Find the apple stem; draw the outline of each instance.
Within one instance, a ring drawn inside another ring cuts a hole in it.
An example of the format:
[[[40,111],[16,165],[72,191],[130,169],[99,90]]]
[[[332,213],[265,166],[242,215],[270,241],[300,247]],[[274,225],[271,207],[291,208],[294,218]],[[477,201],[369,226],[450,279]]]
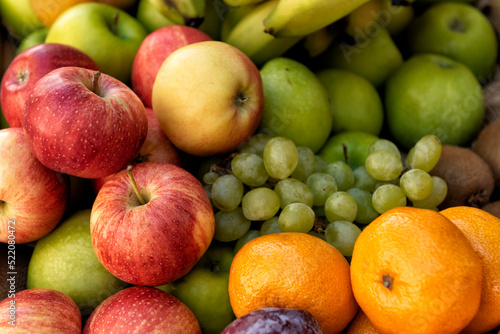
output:
[[[117,11],[114,15],[113,20],[113,24],[111,30],[113,34],[115,34],[117,29],[118,20],[119,16],[119,14]]]
[[[92,91],[97,94],[98,88],[99,88],[98,83],[101,73],[100,71],[97,71],[93,73],[92,81],[93,87],[92,86]]]
[[[128,175],[133,187],[135,193],[139,200],[142,205],[146,204],[145,200],[144,199],[141,194],[134,177],[133,174],[132,169],[132,165],[128,165],[130,166],[127,166],[126,172]]]

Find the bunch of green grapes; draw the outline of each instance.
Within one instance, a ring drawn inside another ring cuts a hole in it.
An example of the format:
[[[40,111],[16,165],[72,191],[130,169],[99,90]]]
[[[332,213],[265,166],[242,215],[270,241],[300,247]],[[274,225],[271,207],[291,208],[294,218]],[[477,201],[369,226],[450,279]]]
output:
[[[291,139],[284,137],[271,137],[261,133],[253,136],[237,153],[233,154],[222,165],[214,165],[203,177],[204,185],[214,208],[216,225],[214,239],[224,242],[236,241],[235,252],[248,240],[260,235],[282,232],[298,232],[309,233],[323,239],[333,245],[346,257],[351,256],[355,241],[364,226],[386,211],[396,207],[411,205],[421,208],[436,209],[447,195],[446,181],[428,174],[438,161],[441,153],[441,144],[437,137],[432,135],[423,137],[409,152],[404,162],[397,146],[389,140],[380,139],[372,144],[364,166],[353,169],[344,161],[327,162],[307,147],[297,147]]]

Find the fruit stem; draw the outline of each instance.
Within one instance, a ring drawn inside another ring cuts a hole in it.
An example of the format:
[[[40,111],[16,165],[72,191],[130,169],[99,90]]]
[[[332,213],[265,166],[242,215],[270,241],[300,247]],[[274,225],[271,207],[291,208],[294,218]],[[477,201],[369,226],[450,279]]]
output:
[[[99,88],[98,83],[101,73],[100,71],[97,71],[93,73],[92,82],[92,90],[96,95]]]
[[[112,33],[115,34],[116,34],[117,27],[119,15],[118,11],[117,13],[116,11],[113,17],[113,24],[111,28]]]
[[[145,200],[144,199],[141,194],[134,177],[133,174],[132,169],[132,165],[128,165],[126,171],[132,184],[134,191],[139,200],[142,205],[146,204]]]

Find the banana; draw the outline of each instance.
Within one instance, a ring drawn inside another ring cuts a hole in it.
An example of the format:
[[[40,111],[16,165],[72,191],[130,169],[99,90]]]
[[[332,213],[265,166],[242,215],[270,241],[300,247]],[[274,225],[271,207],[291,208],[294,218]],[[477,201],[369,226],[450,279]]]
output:
[[[267,33],[277,37],[302,37],[322,28],[344,17],[354,10],[369,0],[279,0],[276,7],[264,20],[264,25]]]
[[[169,20],[178,25],[185,25],[195,27],[199,27],[203,21],[205,14],[205,10],[206,0],[150,0],[151,4],[164,16]]]
[[[244,16],[234,27],[223,41],[238,48],[243,52],[258,66],[263,64],[272,58],[280,56],[284,53],[301,39],[301,37],[285,38],[276,38],[268,34],[264,31],[263,20],[278,5],[278,0],[269,0],[259,4],[251,11]]]
[[[237,7],[255,4],[256,4],[261,2],[265,0],[223,0],[226,4],[232,7]]]
[[[238,7],[230,7],[222,22],[220,30],[220,40],[226,40],[228,35],[238,22],[245,16],[253,10],[257,6],[254,4],[247,5]]]
[[[338,35],[338,32],[333,25],[329,25],[314,32],[304,37],[301,43],[303,47],[308,53],[309,57],[314,58],[326,51],[333,42]]]

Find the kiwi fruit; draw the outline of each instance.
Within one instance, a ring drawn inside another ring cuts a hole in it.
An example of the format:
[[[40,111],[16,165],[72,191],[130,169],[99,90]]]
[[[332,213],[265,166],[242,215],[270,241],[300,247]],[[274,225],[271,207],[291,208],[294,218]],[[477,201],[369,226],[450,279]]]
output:
[[[495,186],[500,187],[500,119],[487,125],[483,128],[481,130],[473,142],[471,146],[472,150],[482,158],[490,167],[493,173],[495,181]]]
[[[496,200],[496,201],[491,202],[483,206],[481,209],[499,218],[500,218],[500,200]]]
[[[488,164],[478,155],[468,148],[451,145],[443,145],[441,155],[439,161],[430,173],[431,175],[440,177],[446,181],[448,188],[447,196],[443,202],[439,207],[440,210],[454,206],[469,206],[480,207],[488,203],[495,188],[493,174]]]

